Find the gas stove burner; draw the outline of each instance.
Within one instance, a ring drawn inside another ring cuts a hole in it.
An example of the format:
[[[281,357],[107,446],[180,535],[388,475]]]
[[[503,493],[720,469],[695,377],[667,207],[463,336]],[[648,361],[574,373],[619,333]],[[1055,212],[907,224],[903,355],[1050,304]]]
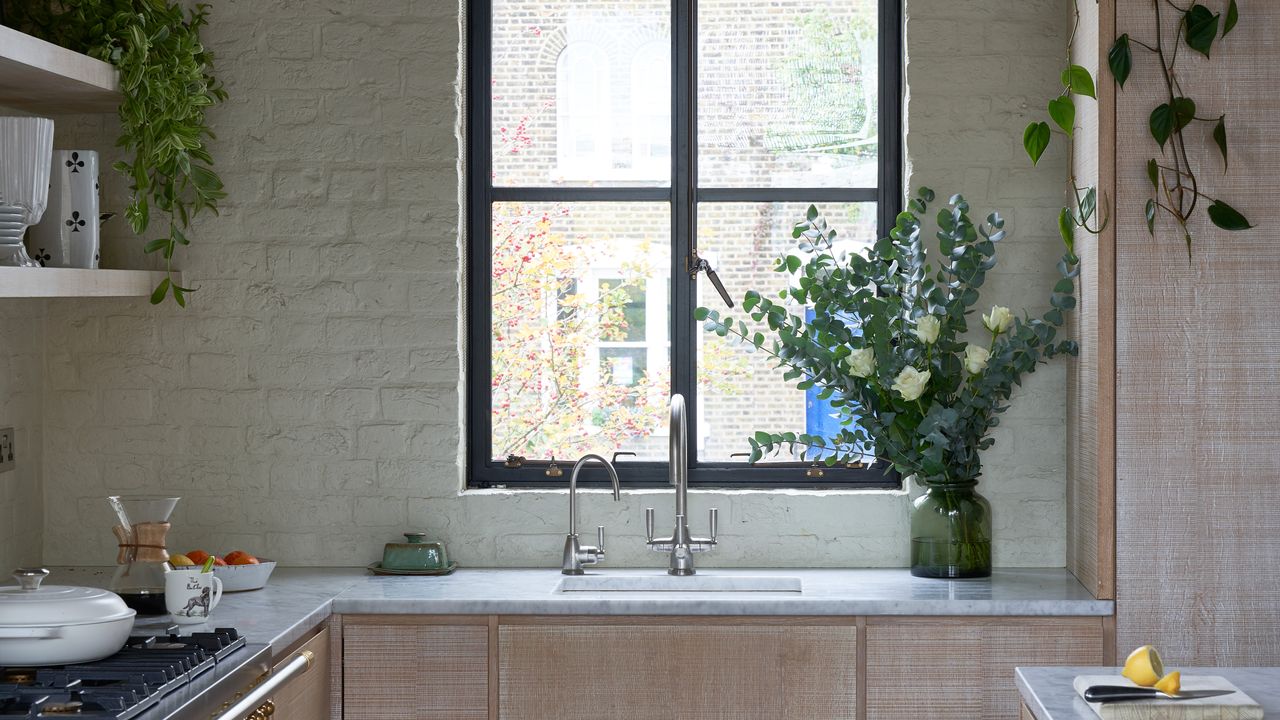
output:
[[[247,644],[236,630],[227,627],[181,637],[174,628],[165,636],[131,637],[120,652],[98,662],[38,668],[0,668],[0,718],[48,718],[73,716],[85,720],[128,720],[136,718],[173,691],[214,668],[217,662]]]

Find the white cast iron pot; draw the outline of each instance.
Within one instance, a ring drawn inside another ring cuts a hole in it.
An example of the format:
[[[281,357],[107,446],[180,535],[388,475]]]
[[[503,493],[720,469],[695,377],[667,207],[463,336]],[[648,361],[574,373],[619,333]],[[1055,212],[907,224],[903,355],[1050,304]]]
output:
[[[114,654],[122,649],[131,632],[136,611],[127,607],[118,595],[102,589],[68,586],[39,586],[49,571],[42,569],[18,569],[14,574],[20,585],[0,587],[0,666],[40,666],[92,662]]]

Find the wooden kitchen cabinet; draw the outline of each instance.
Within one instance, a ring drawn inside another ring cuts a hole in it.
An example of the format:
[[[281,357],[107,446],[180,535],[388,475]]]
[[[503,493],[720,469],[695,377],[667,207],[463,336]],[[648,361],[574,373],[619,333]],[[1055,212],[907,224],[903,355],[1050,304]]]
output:
[[[301,651],[310,651],[314,657],[312,665],[306,672],[290,681],[271,698],[276,709],[272,720],[324,720],[330,717],[331,674],[330,631],[323,627],[319,632],[297,648],[281,657],[273,670],[278,671]]]
[[[866,629],[866,720],[1015,720],[1021,716],[1022,705],[1014,678],[1015,665],[1104,665],[1106,632],[1103,618],[1030,618],[1020,617],[892,618],[868,617]]]
[[[854,620],[790,618],[503,618],[498,625],[498,719],[503,720],[650,720],[657,717],[666,720],[854,720],[857,716],[857,629]]]
[[[344,720],[489,720],[489,623],[487,617],[381,616],[344,616],[342,620],[342,716]]]

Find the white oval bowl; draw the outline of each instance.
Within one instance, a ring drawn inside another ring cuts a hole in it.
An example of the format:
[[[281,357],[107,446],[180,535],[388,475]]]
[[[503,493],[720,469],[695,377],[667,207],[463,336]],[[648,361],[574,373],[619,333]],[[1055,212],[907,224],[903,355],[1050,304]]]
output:
[[[259,564],[216,566],[212,567],[214,574],[222,581],[224,592],[237,592],[261,589],[265,586],[277,563],[270,560],[259,558]]]

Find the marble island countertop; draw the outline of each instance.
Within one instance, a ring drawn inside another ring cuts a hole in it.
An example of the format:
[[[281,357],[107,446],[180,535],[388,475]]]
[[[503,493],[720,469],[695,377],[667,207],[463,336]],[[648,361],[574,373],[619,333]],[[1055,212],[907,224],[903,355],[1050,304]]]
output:
[[[746,592],[558,591],[563,577],[557,569],[461,569],[445,577],[384,577],[371,575],[364,568],[277,568],[266,589],[240,593],[226,593],[212,614],[212,626],[235,627],[251,642],[268,644],[278,656],[333,614],[765,615],[814,615],[837,616],[870,615],[1099,616],[1113,613],[1113,602],[1096,600],[1064,569],[997,569],[990,579],[949,581],[914,578],[904,569],[700,569],[698,578],[717,578],[720,585],[731,587],[745,579],[762,577],[798,579],[801,592]],[[107,586],[112,568],[54,568],[49,584]],[[667,578],[663,570],[602,568],[583,577]],[[168,617],[138,618],[137,632],[157,632],[168,626]]]
[[[1097,720],[1097,714],[1076,694],[1072,683],[1078,675],[1103,675],[1113,672],[1118,676],[1121,668],[1051,666],[1047,667],[1016,667],[1017,683],[1023,702],[1037,720]],[[1215,675],[1224,677],[1259,704],[1267,717],[1280,713],[1280,668],[1230,668],[1184,667],[1179,669],[1184,677],[1195,675]]]

